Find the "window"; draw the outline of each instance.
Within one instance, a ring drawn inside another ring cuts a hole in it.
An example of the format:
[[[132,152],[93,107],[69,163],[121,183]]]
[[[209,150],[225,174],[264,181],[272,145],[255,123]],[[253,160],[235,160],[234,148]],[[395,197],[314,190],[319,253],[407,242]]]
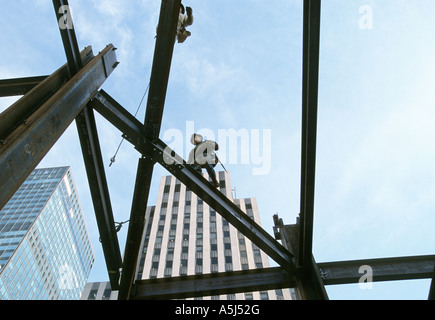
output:
[[[253,294],[251,293],[245,293],[245,300],[253,300]]]
[[[103,300],[110,300],[111,290],[109,289],[105,289],[105,290],[102,297]]]
[[[94,300],[96,299],[98,290],[93,289],[93,290],[90,291],[88,298],[88,300]]]

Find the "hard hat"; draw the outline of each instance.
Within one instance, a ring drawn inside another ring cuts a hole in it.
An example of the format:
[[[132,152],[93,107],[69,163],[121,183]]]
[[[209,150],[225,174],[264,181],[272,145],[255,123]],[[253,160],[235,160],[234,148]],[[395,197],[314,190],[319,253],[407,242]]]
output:
[[[192,134],[190,141],[193,144],[195,144],[195,138],[197,137],[201,140],[198,142],[202,142],[203,140],[203,136],[199,134],[193,133],[195,134]]]

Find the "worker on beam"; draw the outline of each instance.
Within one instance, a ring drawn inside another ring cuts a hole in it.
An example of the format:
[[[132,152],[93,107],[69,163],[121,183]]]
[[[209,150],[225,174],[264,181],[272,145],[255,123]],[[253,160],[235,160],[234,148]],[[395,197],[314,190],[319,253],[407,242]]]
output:
[[[202,135],[195,133],[191,137],[191,143],[196,146],[191,151],[189,155],[187,163],[191,165],[197,172],[201,173],[203,168],[205,168],[213,184],[216,188],[219,187],[219,181],[217,180],[216,173],[214,167],[218,164],[219,160],[215,152],[220,148],[217,143],[211,140],[203,140]]]
[[[185,8],[183,4],[181,4],[177,28],[177,39],[178,43],[183,43],[191,34],[192,33],[188,31],[187,32],[186,27],[192,25],[193,23],[193,18],[192,9],[191,7],[187,7]]]

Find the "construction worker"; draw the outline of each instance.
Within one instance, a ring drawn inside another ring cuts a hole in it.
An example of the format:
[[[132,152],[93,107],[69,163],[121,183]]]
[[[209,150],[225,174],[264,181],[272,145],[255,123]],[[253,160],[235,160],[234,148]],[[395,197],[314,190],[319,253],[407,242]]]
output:
[[[202,172],[202,168],[206,169],[208,174],[212,181],[213,185],[217,188],[219,185],[214,168],[219,160],[215,153],[219,148],[218,144],[216,142],[209,140],[203,140],[203,137],[201,135],[194,133],[191,137],[191,144],[195,145],[194,149],[190,152],[187,163],[191,165],[194,169],[200,173]]]
[[[188,31],[187,32],[186,27],[192,25],[193,23],[192,7],[187,7],[185,8],[183,4],[181,4],[178,22],[177,31],[177,39],[178,43],[183,43],[191,34],[192,33]]]

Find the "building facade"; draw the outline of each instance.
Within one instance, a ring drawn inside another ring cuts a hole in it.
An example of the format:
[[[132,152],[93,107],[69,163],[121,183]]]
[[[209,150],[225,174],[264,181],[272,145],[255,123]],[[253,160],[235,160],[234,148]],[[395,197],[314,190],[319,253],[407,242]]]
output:
[[[79,300],[91,270],[95,257],[71,172],[70,167],[35,169],[25,182],[0,212],[0,300]]]

